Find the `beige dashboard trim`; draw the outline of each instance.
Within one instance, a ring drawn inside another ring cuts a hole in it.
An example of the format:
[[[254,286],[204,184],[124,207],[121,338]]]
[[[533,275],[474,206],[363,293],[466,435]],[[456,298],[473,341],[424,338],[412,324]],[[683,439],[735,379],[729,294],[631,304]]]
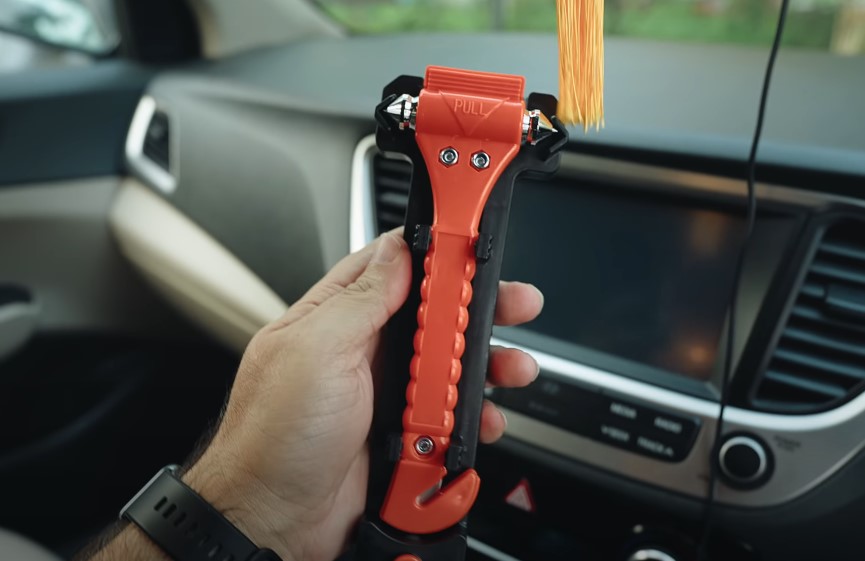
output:
[[[224,343],[241,352],[250,339],[260,328],[280,315],[288,306],[244,264],[196,224],[137,180],[130,178],[123,181],[110,210],[109,223],[123,253],[154,286],[182,312]]]

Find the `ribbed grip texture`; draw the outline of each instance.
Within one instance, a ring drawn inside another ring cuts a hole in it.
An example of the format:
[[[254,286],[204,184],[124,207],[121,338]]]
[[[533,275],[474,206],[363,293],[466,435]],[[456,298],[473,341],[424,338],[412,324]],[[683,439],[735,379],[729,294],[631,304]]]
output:
[[[405,413],[405,429],[440,437],[450,436],[454,423],[454,411],[458,398],[457,388],[462,372],[461,358],[465,350],[464,334],[469,322],[468,306],[472,298],[472,281],[476,268],[475,260],[470,252],[472,242],[468,238],[434,232],[431,245],[424,262],[425,277],[420,286],[421,302],[417,311],[418,328],[414,337],[414,355],[410,367],[410,380],[407,390],[407,407]],[[451,261],[460,260],[464,263],[460,277],[448,274],[449,270],[436,268],[436,262],[438,258]],[[434,325],[430,325],[430,300],[435,298],[439,315],[453,318],[453,325],[442,324],[440,320]],[[440,373],[435,371],[443,366],[448,368],[447,384],[443,396],[440,392]],[[450,302],[457,304],[455,314],[450,310],[443,309]],[[440,401],[432,398],[437,392],[444,401],[443,408]],[[415,398],[420,394],[425,401],[420,402]],[[450,296],[458,293],[458,299],[451,300]],[[433,332],[434,328],[443,332]],[[447,356],[447,363],[442,362]]]
[[[521,76],[469,71],[440,67],[430,66],[427,70],[425,82],[425,90],[436,93],[442,91],[452,94],[459,94],[497,98],[515,102],[522,102],[524,89],[525,79]]]

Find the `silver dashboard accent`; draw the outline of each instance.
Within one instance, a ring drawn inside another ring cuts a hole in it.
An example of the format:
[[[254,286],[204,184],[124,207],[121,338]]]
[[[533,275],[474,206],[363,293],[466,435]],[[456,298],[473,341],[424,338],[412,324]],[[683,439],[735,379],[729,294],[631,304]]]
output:
[[[683,394],[595,368],[494,337],[491,344],[517,348],[533,354],[543,372],[553,373],[581,384],[617,394],[669,412],[700,417],[702,428],[690,453],[682,462],[668,463],[616,448],[547,424],[517,412],[508,410],[508,435],[560,455],[653,485],[695,497],[706,497],[713,435],[719,409],[718,403]],[[818,414],[789,416],[751,411],[735,407],[727,407],[724,419],[725,432],[750,432],[762,438],[775,454],[775,470],[772,479],[759,489],[744,491],[718,485],[717,500],[726,504],[750,507],[765,507],[781,504],[802,495],[826,479],[865,446],[865,393],[838,408]]]
[[[677,561],[675,558],[664,552],[656,549],[640,549],[628,557],[627,561]]]
[[[748,436],[741,435],[731,438],[722,445],[719,451],[719,466],[724,475],[731,480],[744,484],[749,484],[757,481],[765,474],[769,466],[768,458],[765,450],[761,444]],[[745,446],[751,449],[756,455],[759,461],[758,467],[754,474],[744,478],[730,471],[728,466],[725,461],[726,455],[735,446]]]
[[[703,498],[707,493],[713,433],[719,411],[718,403],[669,390],[493,337],[490,343],[519,348],[534,355],[543,370],[600,390],[609,391],[666,411],[701,418],[702,427],[690,453],[682,462],[668,463],[609,446],[550,425],[514,411],[507,411],[509,436],[570,459],[639,481],[689,496]],[[773,478],[759,489],[744,491],[718,485],[717,500],[724,504],[756,508],[782,504],[802,495],[823,482],[865,447],[865,393],[835,409],[810,415],[779,415],[728,407],[725,412],[724,425],[727,432],[749,432],[761,437],[768,445],[776,460]],[[565,152],[559,173],[564,176],[619,178],[657,189],[736,195],[744,193],[743,182],[699,173],[685,172]],[[366,198],[370,207],[366,215],[352,205],[351,251],[359,249],[374,237],[371,196],[371,156],[376,153],[373,137],[366,137],[360,144],[368,158],[356,160],[351,189],[352,202]],[[831,203],[842,203],[865,208],[863,201],[831,195],[818,194],[775,185],[757,184],[759,198],[819,208]]]
[[[170,164],[171,171],[168,172],[144,155],[144,146],[146,134],[152,118],[158,107],[158,103],[152,96],[144,95],[139,102],[135,112],[126,138],[125,153],[127,163],[144,181],[166,194],[170,194],[177,188],[178,174],[178,127],[171,123],[169,142]]]
[[[0,305],[0,361],[10,356],[26,344],[36,331],[40,321],[40,306],[31,296],[30,300],[13,302],[6,304]]]
[[[351,252],[359,251],[375,237],[374,208],[374,198],[372,184],[372,158],[378,151],[374,134],[361,139],[354,152],[352,163],[350,197],[349,247]]]
[[[471,537],[468,537],[467,542],[469,548],[495,560],[500,561],[520,561],[520,560],[480,541]]]

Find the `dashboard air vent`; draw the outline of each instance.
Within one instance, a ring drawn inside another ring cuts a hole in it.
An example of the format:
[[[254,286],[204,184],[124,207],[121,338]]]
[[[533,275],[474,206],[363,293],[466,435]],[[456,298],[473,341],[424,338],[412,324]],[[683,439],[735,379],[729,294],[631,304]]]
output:
[[[377,233],[382,233],[402,225],[405,217],[411,181],[412,167],[411,162],[386,157],[377,153],[373,157],[372,168],[373,190],[376,212],[376,219]]]
[[[865,386],[865,221],[843,220],[832,225],[826,230],[812,259],[778,342],[754,395],[753,405],[760,409],[791,413],[807,413],[831,407],[855,395]]]
[[[160,167],[166,171],[170,171],[169,128],[169,120],[167,114],[157,109],[153,114],[144,137],[143,154]]]

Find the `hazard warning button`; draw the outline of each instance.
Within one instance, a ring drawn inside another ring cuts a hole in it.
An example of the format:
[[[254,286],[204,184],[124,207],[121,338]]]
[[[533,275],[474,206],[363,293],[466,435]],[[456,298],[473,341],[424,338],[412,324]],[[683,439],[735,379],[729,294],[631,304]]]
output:
[[[536,506],[529,481],[524,477],[505,497],[505,501],[508,505],[532,514],[536,512]]]

